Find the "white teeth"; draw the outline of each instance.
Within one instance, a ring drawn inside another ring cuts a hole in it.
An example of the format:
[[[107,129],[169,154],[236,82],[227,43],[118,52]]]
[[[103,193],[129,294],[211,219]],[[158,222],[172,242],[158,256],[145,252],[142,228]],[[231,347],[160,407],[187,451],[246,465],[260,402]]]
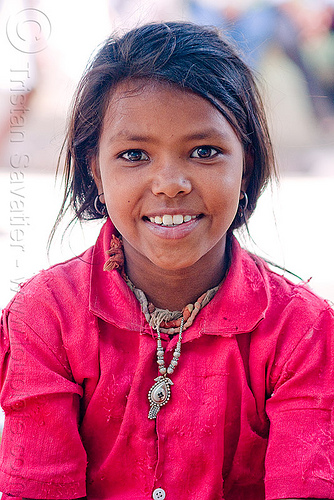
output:
[[[180,214],[176,215],[173,215],[172,220],[173,220],[173,224],[176,225],[182,224],[184,220],[184,217]]]
[[[169,215],[163,215],[162,220],[163,225],[172,225],[173,223],[173,216]]]
[[[184,216],[180,214],[174,215],[170,215],[166,214],[162,216],[160,216],[150,217],[149,219],[151,223],[159,224],[160,225],[162,224],[166,226],[179,225],[183,223],[184,222],[188,222],[194,219],[196,219],[196,216],[192,216],[188,215]]]
[[[150,217],[149,219],[151,223],[160,224],[162,224],[162,218],[159,216],[155,216],[157,217]]]

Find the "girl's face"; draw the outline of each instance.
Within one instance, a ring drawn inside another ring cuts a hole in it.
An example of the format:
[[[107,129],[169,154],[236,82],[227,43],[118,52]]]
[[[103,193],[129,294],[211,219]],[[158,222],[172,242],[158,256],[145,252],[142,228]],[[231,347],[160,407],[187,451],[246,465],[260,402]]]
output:
[[[115,226],[122,235],[127,263],[135,262],[148,272],[155,266],[161,269],[175,271],[198,265],[213,265],[224,258],[226,234],[237,212],[241,190],[245,188],[243,178],[244,154],[242,144],[231,126],[218,110],[205,99],[193,93],[160,83],[148,84],[137,90],[138,84],[126,82],[120,84],[112,96],[104,118],[98,156],[92,161],[92,169],[99,193],[103,192],[109,215]]]

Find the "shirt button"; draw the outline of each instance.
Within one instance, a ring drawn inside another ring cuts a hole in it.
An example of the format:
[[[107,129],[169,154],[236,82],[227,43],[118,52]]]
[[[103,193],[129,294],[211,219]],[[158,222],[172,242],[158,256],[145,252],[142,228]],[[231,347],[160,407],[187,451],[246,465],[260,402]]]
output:
[[[166,496],[166,495],[165,491],[161,488],[158,488],[153,491],[153,499],[156,500],[164,500]]]

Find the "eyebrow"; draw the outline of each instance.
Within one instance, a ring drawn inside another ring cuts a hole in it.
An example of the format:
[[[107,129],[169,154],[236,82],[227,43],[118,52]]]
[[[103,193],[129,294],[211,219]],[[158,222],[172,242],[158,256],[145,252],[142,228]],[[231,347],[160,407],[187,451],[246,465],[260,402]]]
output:
[[[214,137],[218,137],[222,139],[228,139],[232,136],[231,135],[230,133],[216,128],[211,128],[203,131],[197,132],[184,136],[185,141],[186,140],[203,140],[208,139]]]
[[[113,135],[109,137],[109,142],[112,142],[119,139],[123,139],[128,141],[139,142],[147,142],[152,140],[152,137],[144,135],[137,135],[127,130],[120,130],[120,131]]]

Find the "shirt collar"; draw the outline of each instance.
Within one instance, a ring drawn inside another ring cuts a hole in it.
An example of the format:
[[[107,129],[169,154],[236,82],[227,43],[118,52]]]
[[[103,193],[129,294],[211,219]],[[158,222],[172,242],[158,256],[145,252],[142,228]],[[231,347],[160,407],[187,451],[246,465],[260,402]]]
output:
[[[250,254],[241,248],[237,241],[233,236],[231,265],[225,280],[215,296],[199,313],[194,323],[184,334],[198,336],[204,334],[209,334],[230,336],[235,334],[249,332],[255,329],[257,325],[265,316],[269,300],[269,289],[268,280],[262,260]],[[107,258],[107,251],[110,246],[111,236],[115,229],[109,218],[102,228],[93,250],[90,283],[90,291],[89,306],[92,313],[110,323],[114,324],[123,329],[151,333],[151,329],[145,319],[138,301],[117,270],[109,271],[104,271],[103,266]]]

